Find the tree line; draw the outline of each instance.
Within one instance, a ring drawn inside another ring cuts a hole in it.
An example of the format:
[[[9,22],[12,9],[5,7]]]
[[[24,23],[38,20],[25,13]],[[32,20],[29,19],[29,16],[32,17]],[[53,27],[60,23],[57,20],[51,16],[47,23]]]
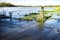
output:
[[[0,5],[0,7],[15,7],[17,6],[10,3],[1,2]]]

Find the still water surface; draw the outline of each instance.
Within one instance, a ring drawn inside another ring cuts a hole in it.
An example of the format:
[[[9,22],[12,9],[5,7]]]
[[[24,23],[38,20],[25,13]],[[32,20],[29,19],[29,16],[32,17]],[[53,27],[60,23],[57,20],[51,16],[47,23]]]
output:
[[[2,13],[5,12],[4,15],[5,13],[7,17],[8,16],[10,15],[9,12],[12,12],[12,17],[15,18],[23,17],[25,14],[36,13],[40,13],[41,8],[39,7],[1,7],[0,10],[0,14],[4,14]],[[46,7],[48,8],[44,8],[45,11],[50,10],[54,10],[54,8],[50,7]]]
[[[14,39],[18,40],[16,39],[21,40],[60,40],[60,22],[56,21],[58,20],[53,19],[47,20],[43,25],[42,27],[38,22],[34,21],[25,21],[14,19],[13,20],[11,23],[9,19],[1,19],[0,22],[0,34],[1,40],[3,38],[5,40],[16,40]],[[6,36],[6,37],[5,38],[5,36]]]
[[[60,19],[58,22],[57,18],[55,21],[55,19],[45,20],[47,21],[43,23],[45,24],[41,25],[37,22],[35,20],[31,21],[27,21],[15,19],[14,20],[13,18],[11,23],[10,19],[0,19],[0,40],[60,40]],[[13,9],[8,7],[8,8],[5,7],[4,9],[6,12],[6,15],[9,16],[9,12],[12,11],[17,11],[18,9],[18,12],[16,13],[18,13],[23,16],[23,15],[28,14],[32,12],[38,12],[40,10],[39,7],[35,8],[28,8],[30,7],[26,8],[21,7],[17,8],[13,7]],[[18,18],[19,16],[16,15],[18,14],[14,14],[17,12],[13,12],[13,17],[17,18],[16,17]],[[2,14],[3,11],[1,11],[2,10],[3,10],[3,9],[2,9],[0,11]],[[50,10],[51,10],[51,9],[50,8]],[[14,15],[15,15],[15,16],[14,17]],[[56,16],[55,15],[55,17],[56,17]]]

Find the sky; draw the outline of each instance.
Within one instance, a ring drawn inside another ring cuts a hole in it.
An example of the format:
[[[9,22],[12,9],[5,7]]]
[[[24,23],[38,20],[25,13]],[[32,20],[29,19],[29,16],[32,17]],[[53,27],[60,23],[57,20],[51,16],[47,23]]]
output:
[[[0,2],[4,2],[2,1],[7,2],[17,5],[21,5],[30,6],[37,6],[44,5],[42,6],[47,5],[60,5],[60,0],[0,0]]]

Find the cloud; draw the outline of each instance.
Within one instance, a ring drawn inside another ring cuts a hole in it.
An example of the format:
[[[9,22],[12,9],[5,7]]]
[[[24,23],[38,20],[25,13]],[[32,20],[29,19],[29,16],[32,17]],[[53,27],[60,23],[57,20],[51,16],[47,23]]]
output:
[[[6,0],[6,2],[9,2],[13,4],[20,5],[33,5],[31,6],[40,5],[60,5],[60,0],[13,0],[15,1],[11,0]]]

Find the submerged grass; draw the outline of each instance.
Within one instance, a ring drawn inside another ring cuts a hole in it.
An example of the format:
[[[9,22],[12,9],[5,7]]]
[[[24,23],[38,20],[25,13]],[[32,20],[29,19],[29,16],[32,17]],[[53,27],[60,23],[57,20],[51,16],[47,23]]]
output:
[[[36,20],[37,16],[38,15],[30,15],[22,17],[22,20],[33,21],[31,20]]]
[[[45,22],[47,19],[51,17],[52,16],[45,16],[44,19],[44,21],[43,20],[43,19],[40,19],[40,16],[36,16],[38,15],[31,13],[33,14],[26,15],[23,17],[19,19],[25,20],[28,21],[36,20],[35,21],[39,22]]]

